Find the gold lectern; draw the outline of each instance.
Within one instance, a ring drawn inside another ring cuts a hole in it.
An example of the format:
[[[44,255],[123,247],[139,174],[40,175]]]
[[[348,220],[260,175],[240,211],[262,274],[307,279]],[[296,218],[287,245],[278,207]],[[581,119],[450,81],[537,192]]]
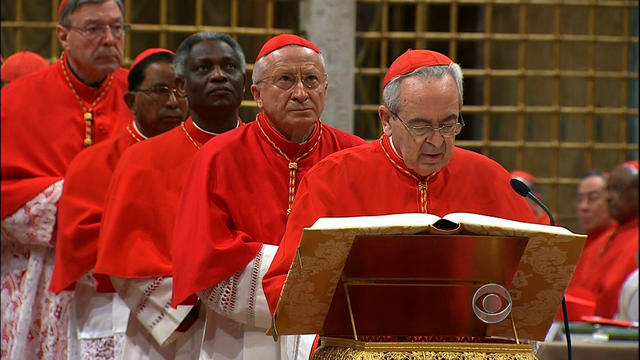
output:
[[[455,213],[441,218],[428,214],[398,214],[381,216],[319,219],[311,228],[305,229],[295,258],[291,266],[268,334],[275,336],[297,334],[321,334],[321,345],[314,354],[314,359],[534,359],[531,342],[544,339],[556,313],[584,245],[585,236],[574,234],[564,228],[525,223],[468,213]]]

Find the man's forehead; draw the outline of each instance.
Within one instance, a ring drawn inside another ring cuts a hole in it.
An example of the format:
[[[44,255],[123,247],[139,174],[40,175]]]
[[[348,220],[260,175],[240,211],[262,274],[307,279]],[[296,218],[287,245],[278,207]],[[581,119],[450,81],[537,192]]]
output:
[[[84,3],[78,6],[70,15],[72,20],[84,23],[89,23],[93,22],[97,23],[119,21],[123,20],[122,10],[121,10],[115,1],[106,1],[102,3]]]
[[[215,39],[209,39],[198,42],[191,47],[188,58],[195,61],[206,59],[226,59],[239,60],[238,56],[231,46],[224,41]]]
[[[265,60],[267,60],[271,66],[283,63],[296,63],[296,65],[303,63],[313,64],[318,67],[323,67],[321,55],[310,49],[305,47],[292,45],[294,46],[286,46],[277,50],[276,50],[265,56]]]
[[[318,64],[313,62],[309,62],[293,63],[286,61],[278,61],[270,65],[271,73],[299,72],[307,73],[310,72],[321,72],[322,68]]]

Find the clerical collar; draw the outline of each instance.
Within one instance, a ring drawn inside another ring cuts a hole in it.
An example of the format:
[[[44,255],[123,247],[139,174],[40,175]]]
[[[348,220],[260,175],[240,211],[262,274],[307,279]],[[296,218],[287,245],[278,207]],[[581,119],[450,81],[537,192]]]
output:
[[[390,142],[390,144],[395,154],[402,159],[402,158],[396,149],[393,142],[392,136],[389,136]]]
[[[133,125],[137,133],[145,139],[146,139],[150,138],[144,134],[138,127],[135,120],[134,122],[133,120]]]
[[[194,121],[193,120],[191,121],[195,128],[207,134],[215,136],[220,135],[220,133],[211,132],[203,129]],[[240,125],[240,120],[238,117],[237,122],[237,123],[234,129],[238,128]]]

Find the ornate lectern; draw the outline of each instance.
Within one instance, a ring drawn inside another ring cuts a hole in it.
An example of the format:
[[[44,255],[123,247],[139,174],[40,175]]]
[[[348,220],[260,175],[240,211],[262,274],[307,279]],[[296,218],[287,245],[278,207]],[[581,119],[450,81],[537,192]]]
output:
[[[554,318],[585,242],[585,236],[572,233],[564,228],[524,223],[474,214],[456,213],[441,218],[428,214],[398,214],[382,216],[320,219],[310,228],[305,229],[295,258],[291,266],[268,333],[276,338],[282,334],[321,334],[321,345],[314,354],[314,359],[534,359],[532,342],[543,340]]]

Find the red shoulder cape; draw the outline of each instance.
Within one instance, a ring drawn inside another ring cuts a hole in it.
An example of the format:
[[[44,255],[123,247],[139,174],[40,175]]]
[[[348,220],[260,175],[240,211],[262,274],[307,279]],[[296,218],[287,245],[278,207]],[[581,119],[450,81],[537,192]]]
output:
[[[2,219],[13,213],[49,185],[63,178],[70,162],[84,147],[85,128],[84,111],[66,81],[62,71],[63,61],[59,60],[45,69],[18,79],[1,89],[1,152],[1,215]],[[119,133],[133,118],[123,99],[123,95],[127,90],[127,70],[120,68],[113,73],[114,78],[107,92],[93,110],[94,118],[92,133],[95,144]],[[70,79],[78,94],[85,102],[88,108],[107,85],[107,80],[97,89],[90,88],[74,77],[73,73],[67,69]]]
[[[108,185],[116,165],[123,151],[144,138],[131,123],[127,128],[133,133],[123,132],[117,137],[103,142],[82,151],[71,162],[65,176],[63,192],[58,205],[57,222],[56,253],[56,260],[50,286],[50,290],[57,293],[63,290],[74,290],[76,280],[89,271],[94,267],[96,259],[98,238],[105,196]]]
[[[132,146],[125,150],[115,170],[106,195],[103,217],[98,244],[98,254],[94,271],[94,275],[112,275],[125,278],[145,278],[161,276],[172,276],[171,245],[176,209],[181,189],[194,156],[198,150],[191,139],[201,145],[210,139],[212,135],[197,129],[190,118],[181,125],[160,135]],[[103,291],[109,288],[104,276],[95,276],[99,281],[99,290]]]

